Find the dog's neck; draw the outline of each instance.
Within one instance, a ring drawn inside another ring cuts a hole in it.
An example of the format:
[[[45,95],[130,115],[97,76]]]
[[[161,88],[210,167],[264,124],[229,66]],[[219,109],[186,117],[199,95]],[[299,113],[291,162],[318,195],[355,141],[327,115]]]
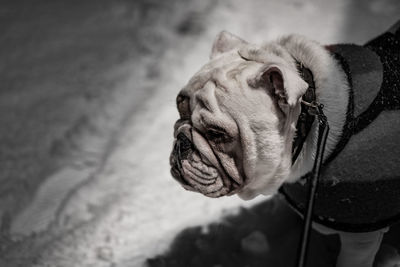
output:
[[[294,35],[290,35],[281,39],[277,42],[288,51],[296,61],[298,61],[312,72],[315,85],[316,101],[324,105],[324,112],[327,117],[330,128],[325,150],[324,159],[328,157],[334,149],[341,136],[343,127],[345,123],[348,104],[349,87],[346,75],[339,64],[323,46],[302,36]],[[295,162],[292,166],[288,181],[296,181],[311,170],[314,162],[318,133],[317,124],[314,123]]]

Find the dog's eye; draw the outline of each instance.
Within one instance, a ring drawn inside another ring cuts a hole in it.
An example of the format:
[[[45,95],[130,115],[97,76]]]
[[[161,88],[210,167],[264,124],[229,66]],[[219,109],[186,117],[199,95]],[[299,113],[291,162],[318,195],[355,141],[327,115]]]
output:
[[[228,142],[231,139],[223,129],[219,127],[211,127],[206,130],[206,135],[207,139],[216,143]]]

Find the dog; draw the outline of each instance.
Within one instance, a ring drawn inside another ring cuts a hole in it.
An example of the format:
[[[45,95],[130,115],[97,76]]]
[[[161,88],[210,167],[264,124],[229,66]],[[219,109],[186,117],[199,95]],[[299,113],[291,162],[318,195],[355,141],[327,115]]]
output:
[[[363,45],[343,44],[324,46],[301,35],[288,35],[262,45],[251,44],[228,32],[221,32],[215,39],[209,61],[190,80],[177,96],[177,107],[180,117],[175,124],[173,149],[170,158],[171,174],[185,189],[201,193],[210,198],[236,194],[243,199],[250,199],[260,194],[271,195],[278,192],[284,195],[287,201],[299,214],[303,214],[310,174],[314,163],[318,136],[318,123],[307,111],[309,105],[317,102],[322,104],[330,129],[326,142],[321,176],[316,198],[312,226],[324,233],[339,233],[341,241],[341,247],[336,266],[345,267],[372,266],[383,236],[391,224],[400,218],[400,140],[400,122],[398,110],[400,106],[400,21],[386,32]]]

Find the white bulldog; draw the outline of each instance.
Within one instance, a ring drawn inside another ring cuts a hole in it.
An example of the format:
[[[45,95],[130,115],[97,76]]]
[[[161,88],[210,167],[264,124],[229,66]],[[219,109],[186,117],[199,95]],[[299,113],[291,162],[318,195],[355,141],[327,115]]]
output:
[[[180,118],[176,123],[174,134],[175,140],[170,159],[172,175],[188,190],[199,192],[209,197],[218,197],[237,193],[242,199],[250,199],[260,194],[268,195],[275,194],[284,183],[293,183],[312,170],[318,134],[316,122],[313,124],[297,158],[293,162],[293,141],[296,137],[296,127],[301,111],[302,97],[310,86],[299,73],[299,64],[310,70],[315,86],[315,96],[318,102],[324,105],[324,112],[327,117],[330,129],[325,149],[324,159],[329,159],[341,139],[346,120],[349,102],[350,86],[345,72],[340,64],[325,47],[302,36],[290,35],[260,46],[253,45],[227,32],[222,32],[217,36],[212,49],[211,60],[196,73],[178,95],[177,102]],[[372,266],[377,251],[386,228],[364,233],[352,233],[334,230],[315,223],[317,229],[326,233],[340,233],[342,246],[337,265],[343,267]]]

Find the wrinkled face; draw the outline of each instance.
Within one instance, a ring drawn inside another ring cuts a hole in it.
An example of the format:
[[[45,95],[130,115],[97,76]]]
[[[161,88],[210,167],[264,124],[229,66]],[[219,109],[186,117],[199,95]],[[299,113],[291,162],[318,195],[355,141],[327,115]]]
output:
[[[266,63],[261,60],[256,60],[244,50],[230,49],[215,57],[198,72],[180,92],[177,98],[177,106],[180,116],[174,127],[174,144],[170,159],[172,176],[186,189],[199,192],[210,197],[217,197],[237,193],[244,198],[250,198],[260,193],[269,194],[274,193],[287,176],[291,165],[291,146],[294,133],[295,120],[299,112],[296,98],[300,97],[284,89],[295,82],[285,82],[292,74],[286,68],[284,60],[272,56],[273,62]],[[295,86],[305,87],[301,83]]]

